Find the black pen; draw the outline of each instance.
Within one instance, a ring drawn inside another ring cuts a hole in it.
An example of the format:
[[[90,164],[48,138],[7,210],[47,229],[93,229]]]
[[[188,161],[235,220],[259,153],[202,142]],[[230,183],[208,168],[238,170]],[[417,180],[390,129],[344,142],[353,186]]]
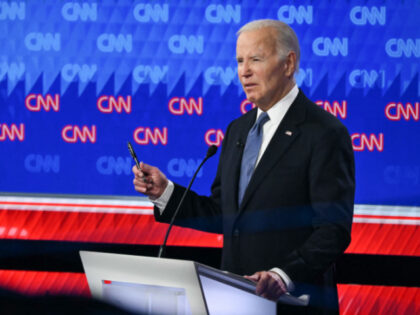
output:
[[[145,173],[141,170],[140,165],[135,152],[130,142],[128,141],[127,143],[129,151],[131,155],[134,160],[139,171],[142,171],[143,173],[143,174]],[[142,177],[143,182],[147,182],[147,180],[145,176]]]
[[[141,170],[140,165],[135,152],[130,142],[129,141],[127,142],[128,148],[128,149],[131,155],[135,162],[138,169],[139,170]]]

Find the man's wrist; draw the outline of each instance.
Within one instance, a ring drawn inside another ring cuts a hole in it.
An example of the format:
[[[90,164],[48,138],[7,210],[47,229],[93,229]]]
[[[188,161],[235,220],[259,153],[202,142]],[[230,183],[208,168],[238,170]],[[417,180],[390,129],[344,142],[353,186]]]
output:
[[[292,281],[288,275],[282,270],[279,268],[275,267],[275,268],[270,269],[270,271],[274,272],[280,276],[284,283],[286,287],[288,292],[290,292],[294,291],[295,287]]]
[[[161,196],[155,199],[148,198],[159,210],[160,212],[160,214],[162,214],[168,203],[170,198],[171,197],[174,190],[174,184],[172,181],[168,180],[168,183],[164,191]]]

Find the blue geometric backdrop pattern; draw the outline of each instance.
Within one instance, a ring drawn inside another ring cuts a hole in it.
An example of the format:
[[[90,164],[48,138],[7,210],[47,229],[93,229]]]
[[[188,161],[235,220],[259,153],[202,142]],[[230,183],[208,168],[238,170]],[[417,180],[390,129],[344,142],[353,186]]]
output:
[[[306,94],[319,105],[332,112],[348,127],[355,148],[357,179],[356,203],[400,205],[420,205],[420,160],[419,137],[420,93],[419,68],[420,62],[419,1],[145,1],[0,1],[0,192],[108,195],[134,195],[131,172],[132,161],[127,150],[127,140],[132,142],[140,160],[158,166],[170,178],[185,185],[205,153],[209,144],[219,144],[227,124],[253,106],[247,104],[236,74],[235,47],[237,30],[248,21],[263,18],[279,19],[289,23],[295,30],[301,43],[301,62],[297,82]],[[217,157],[204,166],[194,187],[199,193],[207,194],[217,167]]]

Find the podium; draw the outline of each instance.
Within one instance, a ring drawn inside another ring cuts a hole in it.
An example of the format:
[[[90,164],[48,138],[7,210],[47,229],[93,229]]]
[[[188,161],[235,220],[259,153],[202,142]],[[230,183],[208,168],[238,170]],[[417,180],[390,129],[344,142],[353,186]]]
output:
[[[226,272],[192,261],[117,254],[81,251],[80,254],[90,290],[93,297],[135,313],[144,314],[169,314],[173,315],[218,314],[276,314],[276,302],[270,301],[255,294],[255,284],[240,276]]]

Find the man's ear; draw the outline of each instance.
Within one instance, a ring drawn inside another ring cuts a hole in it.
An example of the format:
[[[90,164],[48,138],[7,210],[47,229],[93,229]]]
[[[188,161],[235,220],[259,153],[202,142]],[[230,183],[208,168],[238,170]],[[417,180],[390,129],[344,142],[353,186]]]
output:
[[[296,54],[294,51],[290,51],[287,56],[285,60],[285,73],[287,77],[291,77],[294,75],[296,68]]]

